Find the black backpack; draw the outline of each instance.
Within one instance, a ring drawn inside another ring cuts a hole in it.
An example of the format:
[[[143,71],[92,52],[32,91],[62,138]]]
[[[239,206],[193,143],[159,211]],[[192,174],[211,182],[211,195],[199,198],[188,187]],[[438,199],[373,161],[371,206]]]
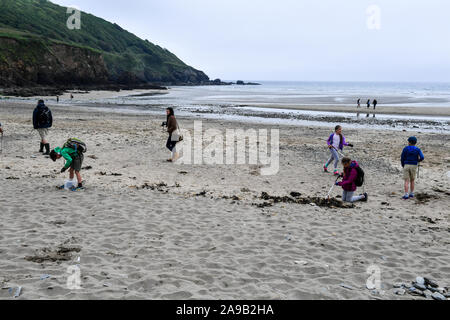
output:
[[[43,108],[38,115],[38,118],[37,118],[39,126],[45,126],[50,124],[51,120],[51,112],[49,108]]]
[[[359,167],[355,168],[357,172],[357,177],[355,181],[356,186],[359,187],[363,186],[364,182],[365,182],[364,179],[365,174],[362,168],[358,166]]]
[[[76,138],[71,138],[67,140],[67,141],[63,146],[63,148],[71,148],[75,150],[76,152],[80,153],[84,153],[87,151],[87,147],[85,143],[80,140]]]

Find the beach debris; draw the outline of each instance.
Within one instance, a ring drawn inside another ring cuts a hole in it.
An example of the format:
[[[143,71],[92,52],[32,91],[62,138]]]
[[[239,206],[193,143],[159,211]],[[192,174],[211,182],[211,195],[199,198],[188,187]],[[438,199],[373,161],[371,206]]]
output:
[[[167,192],[167,189],[165,189],[169,186],[167,184],[163,182],[158,182],[160,183],[152,184],[146,183],[139,187],[135,186],[130,186],[137,189],[149,189],[153,191],[156,190],[162,192]]]
[[[417,282],[413,284],[414,287],[422,291],[428,290],[427,289],[427,287],[423,284],[417,283]]]
[[[246,188],[243,188],[242,187],[241,192],[246,193],[247,193],[251,192],[250,189]]]
[[[450,191],[446,191],[438,188],[439,187],[435,187],[433,188],[432,189],[432,190],[439,193],[443,193],[447,195],[450,195]]]
[[[41,276],[40,279],[40,280],[44,280],[50,278],[51,276],[47,274],[45,274]]]
[[[424,290],[423,293],[425,298],[427,299],[431,298],[433,293],[429,290]]]
[[[99,158],[97,156],[93,155],[89,155],[88,157],[92,159],[96,160]]]
[[[83,167],[82,170],[90,170],[94,168],[91,166],[85,166],[87,167]]]
[[[307,204],[315,206],[333,208],[354,208],[354,204],[348,204],[334,198],[329,199],[317,197],[306,197],[296,196],[295,198],[291,196],[271,196],[266,192],[262,192],[260,199],[267,201],[272,201],[272,203],[286,203],[303,204]]]
[[[6,180],[18,180],[21,178],[15,177],[10,176],[12,177],[7,177]]]
[[[435,199],[439,199],[440,198],[435,195],[431,195],[427,193],[418,193],[415,195],[416,203],[419,204],[423,204],[427,203],[431,200]]]
[[[259,208],[261,208],[272,207],[273,205],[273,203],[269,202],[264,202],[262,203],[254,203],[251,205],[256,206]]]
[[[182,175],[186,175],[189,173],[186,171],[179,171],[178,173]]]
[[[402,283],[396,283],[392,286],[397,289],[394,290],[394,294],[399,294],[396,292],[400,292],[401,289],[405,289],[411,295],[417,296],[421,296],[427,299],[432,298],[436,300],[447,300],[447,295],[449,295],[448,288],[440,287],[438,283],[434,280],[430,278],[418,276],[413,282],[412,280],[412,287]]]
[[[433,219],[429,217],[423,216],[419,218],[421,219],[421,220],[425,222],[427,222],[431,224],[437,224],[435,223],[441,219]]]
[[[309,263],[306,261],[294,261],[295,264],[302,265],[306,265]]]
[[[346,289],[353,290],[355,289],[352,287],[352,286],[344,284],[345,283],[341,283],[340,286]]]
[[[58,220],[50,222],[51,224],[58,225],[62,225],[66,224],[66,221],[62,220]]]
[[[421,285],[425,285],[425,279],[422,277],[418,277],[420,276],[416,277],[416,280],[415,280],[417,284]]]
[[[18,298],[21,294],[22,292],[22,288],[20,285],[15,292],[14,297],[14,298]]]
[[[399,295],[404,295],[406,294],[406,290],[402,288],[396,288],[398,289],[394,290],[394,294]]]
[[[34,256],[25,256],[25,260],[32,262],[38,263],[42,263],[48,261],[53,262],[70,261],[72,257],[72,252],[80,252],[82,248],[74,247],[69,247],[59,246],[57,249],[53,250],[46,248],[42,249],[40,253]]]
[[[202,192],[196,194],[195,196],[198,196],[196,197],[201,196],[205,197],[207,193],[204,189]]]
[[[438,292],[434,292],[431,296],[433,299],[442,301],[446,301],[448,299],[445,296]]]

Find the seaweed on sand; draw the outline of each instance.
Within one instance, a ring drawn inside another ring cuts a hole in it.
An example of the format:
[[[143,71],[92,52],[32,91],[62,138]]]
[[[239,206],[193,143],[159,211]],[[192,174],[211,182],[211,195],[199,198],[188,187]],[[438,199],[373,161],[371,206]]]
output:
[[[291,195],[295,195],[295,197],[291,196],[271,196],[266,192],[262,192],[260,199],[267,201],[271,201],[274,203],[284,203],[307,204],[312,204],[316,205],[320,207],[335,208],[343,208],[347,209],[350,208],[354,208],[354,205],[349,203],[345,203],[341,201],[334,198],[326,199],[328,198],[312,197],[303,197],[299,196],[299,193],[291,193]],[[264,204],[267,206],[267,203]]]

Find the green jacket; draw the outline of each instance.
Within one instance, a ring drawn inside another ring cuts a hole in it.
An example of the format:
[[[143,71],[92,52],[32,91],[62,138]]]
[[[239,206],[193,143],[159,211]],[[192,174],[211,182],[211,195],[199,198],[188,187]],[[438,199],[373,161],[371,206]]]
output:
[[[67,148],[61,148],[57,147],[59,148],[55,148],[55,152],[61,155],[66,161],[64,168],[69,168],[73,160],[72,156],[70,155],[73,155],[77,153],[74,149],[66,147]]]

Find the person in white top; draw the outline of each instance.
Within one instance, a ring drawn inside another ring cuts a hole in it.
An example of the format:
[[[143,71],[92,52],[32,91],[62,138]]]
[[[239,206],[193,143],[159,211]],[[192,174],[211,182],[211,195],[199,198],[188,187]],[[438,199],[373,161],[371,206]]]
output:
[[[331,153],[331,157],[323,167],[325,172],[328,172],[328,167],[334,159],[334,175],[340,175],[338,169],[339,161],[339,157],[338,150],[343,151],[344,146],[348,146],[353,147],[353,144],[347,143],[345,138],[342,133],[342,127],[339,125],[335,127],[335,132],[331,134],[327,141],[327,143]]]

